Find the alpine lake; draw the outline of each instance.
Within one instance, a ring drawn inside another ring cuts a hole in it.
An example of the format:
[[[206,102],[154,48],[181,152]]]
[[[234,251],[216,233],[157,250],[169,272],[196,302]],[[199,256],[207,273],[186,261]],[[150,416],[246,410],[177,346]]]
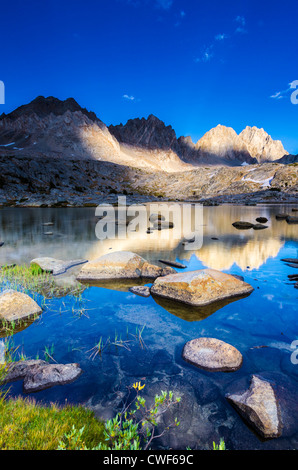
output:
[[[288,276],[298,273],[298,269],[281,260],[298,257],[298,226],[275,218],[278,213],[292,214],[292,205],[277,205],[238,206],[226,205],[202,208],[202,246],[194,251],[186,248],[183,235],[177,239],[161,230],[154,233],[135,233],[135,237],[98,240],[95,230],[98,219],[93,208],[0,208],[0,240],[5,243],[0,249],[0,266],[29,264],[33,258],[50,257],[62,260],[79,259],[92,260],[113,251],[133,251],[153,264],[164,266],[159,260],[175,261],[186,265],[185,269],[174,269],[181,272],[210,268],[243,277],[254,289],[250,296],[211,308],[196,310],[177,303],[161,301],[151,296],[146,298],[133,294],[124,283],[110,283],[106,285],[79,285],[79,294],[74,295],[71,290],[62,296],[46,298],[40,293],[28,292],[42,308],[42,314],[32,322],[12,332],[2,331],[1,342],[9,341],[16,354],[32,359],[39,358],[62,364],[78,362],[84,373],[72,383],[57,386],[32,394],[38,403],[82,404],[92,409],[99,418],[106,419],[114,416],[121,407],[131,385],[137,381],[145,386],[141,393],[148,401],[163,390],[172,390],[181,397],[180,404],[164,417],[164,426],[171,417],[178,417],[181,426],[170,431],[154,444],[156,448],[193,449],[211,449],[213,441],[217,443],[223,438],[228,449],[295,449],[298,445],[298,420],[278,438],[264,440],[251,428],[226,399],[225,395],[237,389],[238,383],[249,385],[252,374],[269,380],[290,391],[294,402],[287,404],[294,417],[298,415],[298,367],[293,344],[298,338],[298,291]],[[186,342],[199,337],[210,337],[222,340],[236,347],[244,357],[240,370],[230,373],[205,371],[185,362],[182,358],[182,351]],[[60,285],[73,286],[75,292],[78,287],[76,277],[82,266],[78,265],[53,278]],[[255,223],[257,217],[266,217],[268,221],[264,230],[238,230],[231,224],[240,220]],[[21,381],[6,386],[10,396],[24,395]],[[3,275],[0,287],[1,291],[11,287]]]

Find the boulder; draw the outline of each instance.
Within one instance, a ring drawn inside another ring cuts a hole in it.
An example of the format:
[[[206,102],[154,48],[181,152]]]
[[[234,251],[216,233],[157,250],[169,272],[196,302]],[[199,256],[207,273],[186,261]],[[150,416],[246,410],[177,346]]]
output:
[[[82,371],[79,366],[79,364],[74,363],[72,364],[41,364],[33,366],[28,369],[24,378],[23,388],[25,393],[29,393],[38,391],[46,389],[56,385],[64,385],[68,383],[72,382],[81,375]]]
[[[109,253],[84,265],[77,276],[77,280],[82,281],[95,281],[119,279],[135,279],[146,278],[155,279],[160,276],[164,276],[176,272],[171,268],[162,268],[156,265],[152,265],[140,256],[132,252],[125,251]]]
[[[145,286],[134,286],[129,288],[129,291],[137,295],[144,297],[149,297],[150,295],[150,291],[149,287]]]
[[[241,353],[234,347],[229,344],[214,338],[206,338],[202,337],[190,341],[185,344],[182,354],[183,359],[187,362],[192,364],[199,368],[209,371],[213,371],[230,372],[235,371],[241,368],[243,360]]]
[[[43,271],[46,271],[52,273],[53,275],[57,275],[65,273],[67,270],[75,266],[82,264],[87,263],[87,260],[83,260],[83,259],[64,261],[49,257],[40,257],[42,258],[37,258],[32,260],[29,264],[34,264],[39,266]]]
[[[268,381],[263,379],[253,374],[249,389],[242,393],[228,394],[226,396],[227,400],[231,403],[245,420],[264,438],[275,438],[280,436],[282,431],[282,424],[279,405],[272,384]]]
[[[151,293],[161,297],[178,301],[194,306],[205,306],[217,301],[240,296],[248,295],[254,290],[252,286],[242,281],[231,275],[223,273],[219,271],[211,269],[200,270],[173,274],[164,277],[160,277],[155,280],[151,288]]]
[[[276,214],[275,218],[277,219],[275,220],[286,220],[289,215],[287,214],[278,213],[280,214]]]
[[[259,217],[255,219],[257,220],[256,221],[262,224],[268,222],[268,219],[265,217]]]
[[[254,224],[253,224],[249,222],[241,221],[237,221],[232,224],[235,228],[244,230],[253,228]]]
[[[31,317],[41,314],[42,310],[36,302],[30,297],[26,294],[17,291],[11,290],[5,290],[0,296],[0,320],[8,322],[17,322],[28,319]]]

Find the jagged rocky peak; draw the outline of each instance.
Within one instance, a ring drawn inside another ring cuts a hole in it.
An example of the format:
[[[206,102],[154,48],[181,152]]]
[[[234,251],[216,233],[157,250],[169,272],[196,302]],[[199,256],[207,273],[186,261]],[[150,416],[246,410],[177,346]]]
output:
[[[34,114],[42,119],[52,114],[56,116],[64,115],[67,111],[74,112],[79,111],[85,115],[93,121],[98,121],[96,114],[87,110],[86,108],[82,108],[73,98],[69,98],[65,100],[61,100],[52,96],[47,97],[39,96],[27,104],[19,107],[7,115],[3,114],[0,116],[0,120],[5,118],[13,120],[20,118],[24,116],[29,116]]]
[[[166,126],[164,122],[152,114],[145,118],[129,119],[125,125],[121,124],[114,126],[113,125],[109,126],[109,130],[119,142],[130,145],[133,145],[150,149],[175,149],[177,146],[177,139],[176,134],[171,125]]]
[[[267,161],[271,161],[278,160],[289,153],[284,149],[282,142],[279,140],[273,140],[271,136],[262,128],[253,127],[247,126],[240,134],[239,136],[245,143],[252,157],[256,158],[260,162]]]
[[[250,154],[244,142],[239,137],[233,128],[219,124],[214,128],[209,131],[200,139],[198,141],[195,146],[198,152],[198,158],[204,160],[211,162],[222,161],[222,163],[233,162],[234,164],[249,163],[255,163],[256,161]]]

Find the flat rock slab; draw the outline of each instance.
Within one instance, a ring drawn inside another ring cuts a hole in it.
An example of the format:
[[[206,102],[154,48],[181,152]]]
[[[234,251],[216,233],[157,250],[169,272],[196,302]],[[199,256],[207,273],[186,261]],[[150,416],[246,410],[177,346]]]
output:
[[[281,436],[282,424],[280,414],[279,404],[276,398],[274,390],[270,382],[263,379],[257,376],[253,375],[251,381],[249,389],[242,393],[238,394],[227,394],[226,397],[228,401],[232,404],[243,418],[264,438],[275,438]]]
[[[26,294],[16,291],[12,290],[8,290],[3,292],[0,296],[0,319],[9,322],[18,322],[29,318],[33,316],[41,314],[42,310],[36,302],[30,297]]]
[[[67,270],[75,266],[83,264],[89,262],[86,260],[81,259],[75,260],[71,260],[67,261],[59,260],[54,258],[46,257],[40,257],[42,258],[37,258],[33,260],[29,263],[38,265],[42,270],[47,271],[53,274],[53,275],[57,275],[65,273]]]
[[[169,266],[178,268],[185,269],[186,267],[187,266],[183,264],[178,262],[165,260],[161,259],[158,261]]]
[[[241,221],[237,221],[232,224],[235,228],[242,230],[250,229],[254,227],[254,224],[253,224],[249,222]]]
[[[148,297],[151,295],[150,292],[150,288],[146,286],[134,286],[129,288],[129,291],[137,295],[144,297]]]
[[[161,297],[179,301],[189,305],[198,306],[205,306],[217,301],[239,296],[239,297],[250,294],[254,290],[252,286],[233,276],[213,269],[205,269],[201,270],[172,274],[164,277],[160,277],[155,280],[151,288],[151,293]]]
[[[124,251],[109,253],[93,261],[91,261],[84,265],[78,275],[76,280],[90,281],[94,281],[120,279],[138,279],[142,278],[155,279],[160,276],[165,276],[171,273],[176,273],[171,267],[162,268],[158,266],[152,265],[140,256],[132,252]]]
[[[289,215],[287,214],[276,214],[275,218],[277,219],[275,220],[286,220]]]
[[[213,338],[197,338],[186,343],[182,352],[182,356],[185,361],[194,365],[199,368],[209,371],[215,371],[230,372],[235,371],[241,368],[243,360],[241,353],[234,347],[220,340]]]

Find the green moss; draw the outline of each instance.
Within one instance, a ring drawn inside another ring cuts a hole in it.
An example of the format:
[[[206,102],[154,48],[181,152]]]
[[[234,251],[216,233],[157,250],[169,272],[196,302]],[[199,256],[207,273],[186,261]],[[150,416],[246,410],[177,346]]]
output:
[[[80,428],[84,427],[84,431],[82,435],[82,440],[88,448],[92,448],[104,441],[104,424],[96,419],[91,411],[86,409],[81,406],[70,406],[60,407],[54,404],[48,407],[39,405],[32,399],[24,398],[8,399],[2,397],[0,400],[0,450],[53,450],[57,449],[59,442],[63,439],[65,434],[70,432],[73,426]]]

